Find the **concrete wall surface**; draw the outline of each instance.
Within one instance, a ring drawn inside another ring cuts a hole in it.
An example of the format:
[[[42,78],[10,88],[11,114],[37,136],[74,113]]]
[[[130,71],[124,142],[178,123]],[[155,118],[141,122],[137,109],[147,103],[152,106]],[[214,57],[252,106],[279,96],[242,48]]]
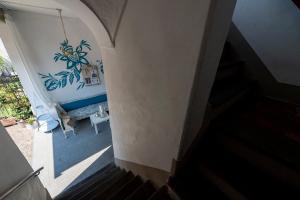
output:
[[[299,76],[300,70],[299,66],[300,60],[300,28],[299,24],[300,18],[300,11],[292,1],[272,0],[238,0],[237,3],[233,18],[233,22],[267,68],[272,74],[276,80],[282,83],[300,86],[300,81]]]
[[[101,48],[106,71],[105,76],[111,116],[111,124],[115,155],[117,159],[128,161],[170,172],[173,158],[177,158],[185,120],[195,74],[211,1],[207,0],[203,1],[191,0],[186,1],[176,0],[128,0],[115,41],[115,48]]]

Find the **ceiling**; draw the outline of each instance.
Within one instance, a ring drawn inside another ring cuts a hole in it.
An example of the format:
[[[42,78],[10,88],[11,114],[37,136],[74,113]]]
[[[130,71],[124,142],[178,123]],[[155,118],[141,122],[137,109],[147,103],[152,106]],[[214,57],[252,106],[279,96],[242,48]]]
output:
[[[62,9],[62,14],[65,16],[71,17],[75,17],[72,13],[65,9],[60,4],[53,0],[0,0],[0,7],[9,9],[14,10],[19,10],[33,12],[44,14],[53,15],[58,15],[58,11],[54,9]]]

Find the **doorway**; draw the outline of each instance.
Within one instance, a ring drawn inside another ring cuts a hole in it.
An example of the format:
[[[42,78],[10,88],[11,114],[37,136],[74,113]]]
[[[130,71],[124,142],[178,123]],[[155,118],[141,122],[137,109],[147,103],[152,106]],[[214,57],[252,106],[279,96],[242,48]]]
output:
[[[18,74],[24,93],[28,97],[29,109],[32,117],[27,118],[37,123],[37,126],[30,127],[25,125],[29,123],[24,119],[25,129],[31,128],[30,148],[31,158],[30,162],[33,169],[44,167],[39,176],[43,184],[48,190],[51,196],[54,197],[67,189],[89,177],[114,160],[109,118],[101,124],[97,121],[92,122],[89,115],[85,115],[84,118],[76,118],[74,135],[72,132],[65,133],[63,125],[59,123],[60,119],[57,110],[58,105],[64,109],[69,116],[76,113],[76,109],[86,107],[86,111],[95,110],[95,115],[99,110],[98,101],[106,101],[106,97],[104,85],[98,84],[95,79],[95,66],[92,75],[95,85],[90,84],[78,89],[77,79],[83,80],[83,77],[74,75],[72,81],[70,81],[71,74],[67,80],[68,83],[63,88],[61,84],[55,91],[47,90],[44,78],[39,74],[58,74],[61,66],[66,72],[64,58],[56,62],[53,56],[61,50],[61,32],[57,30],[56,34],[50,33],[42,26],[48,26],[52,24],[54,28],[59,30],[60,26],[55,27],[60,18],[56,15],[46,15],[39,13],[20,10],[10,12],[13,22],[7,21],[7,23],[1,23],[0,35],[15,68],[14,73]],[[70,45],[74,46],[74,50],[82,48],[82,51],[89,51],[88,45],[91,49],[92,53],[85,58],[94,66],[99,65],[99,72],[103,74],[106,69],[101,68],[101,59],[97,62],[95,55],[99,55],[96,44],[88,31],[83,32],[84,26],[78,19],[72,18],[67,18],[65,22],[71,29],[75,33],[70,36],[69,44],[65,48],[70,48]],[[44,131],[40,128],[41,124],[39,116],[46,114],[51,116],[58,125],[49,131]],[[44,34],[31,35],[28,31],[35,29],[44,30]],[[25,20],[28,23],[26,27],[22,26]],[[104,92],[99,94],[98,89],[103,89]],[[7,24],[14,23],[13,29]],[[39,38],[43,46],[35,39]],[[20,135],[24,136],[24,131],[20,131]],[[81,30],[80,35],[76,35],[79,29]],[[48,96],[48,99],[42,97],[43,95]],[[95,126],[99,127],[95,133]],[[80,52],[82,56],[86,52]],[[21,138],[20,141],[27,141]],[[83,34],[85,38],[81,39]],[[44,109],[36,109],[42,107]]]

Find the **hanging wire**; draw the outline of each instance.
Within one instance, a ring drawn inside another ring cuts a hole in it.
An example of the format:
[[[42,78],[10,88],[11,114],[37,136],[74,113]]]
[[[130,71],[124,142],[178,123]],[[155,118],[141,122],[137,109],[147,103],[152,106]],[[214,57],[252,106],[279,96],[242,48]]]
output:
[[[57,9],[57,10],[59,14],[60,19],[62,26],[64,34],[66,41],[68,41],[65,27],[62,16],[62,9]]]

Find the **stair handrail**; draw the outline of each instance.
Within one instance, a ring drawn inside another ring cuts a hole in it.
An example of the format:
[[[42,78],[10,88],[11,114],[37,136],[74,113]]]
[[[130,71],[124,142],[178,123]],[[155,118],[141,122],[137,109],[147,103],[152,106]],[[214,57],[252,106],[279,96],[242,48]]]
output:
[[[45,167],[40,167],[40,168],[34,171],[29,174],[15,185],[12,187],[6,192],[2,195],[0,196],[0,200],[2,200],[9,196],[9,195],[13,193],[21,187],[28,181],[33,178],[39,175],[41,170],[45,169],[43,168]]]

